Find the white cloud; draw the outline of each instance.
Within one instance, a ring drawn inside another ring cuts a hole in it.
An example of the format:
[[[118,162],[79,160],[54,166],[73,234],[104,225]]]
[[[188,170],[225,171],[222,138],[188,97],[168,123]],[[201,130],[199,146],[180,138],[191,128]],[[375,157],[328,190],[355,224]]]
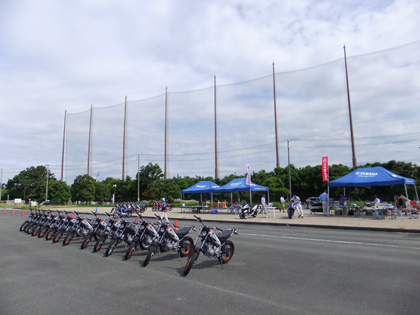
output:
[[[21,170],[32,165],[49,164],[58,178],[60,172],[64,110],[71,114],[89,110],[91,104],[96,108],[123,103],[126,95],[132,108],[135,104],[141,107],[132,112],[140,118],[130,120],[129,132],[145,132],[144,136],[129,140],[128,147],[130,162],[128,168],[133,176],[137,166],[132,164],[140,144],[149,151],[163,144],[161,129],[164,97],[137,102],[163,93],[167,85],[170,98],[180,100],[177,109],[172,102],[171,117],[180,116],[168,128],[178,132],[171,135],[170,150],[186,155],[189,149],[212,153],[214,145],[212,130],[212,96],[213,76],[217,75],[220,131],[221,173],[242,172],[245,164],[269,170],[275,158],[273,151],[272,92],[270,78],[229,86],[224,85],[270,76],[275,61],[278,106],[281,165],[285,167],[287,150],[285,146],[287,138],[305,140],[291,143],[294,164],[300,166],[320,164],[320,157],[329,153],[331,162],[350,164],[347,111],[342,45],[346,44],[348,56],[352,56],[379,51],[418,40],[420,2],[412,0],[380,1],[266,1],[106,1],[74,1],[68,2],[46,1],[2,1],[0,11],[0,122],[2,130],[0,139],[9,149],[0,153],[0,166],[4,171],[4,179],[12,177]],[[416,129],[418,119],[417,104],[420,81],[418,74],[418,50],[408,46],[378,54],[349,58],[351,97],[356,138],[372,137],[355,142],[359,162],[385,161],[394,159],[419,163],[418,142],[405,142]],[[170,176],[191,172],[201,175],[214,175],[214,161],[211,154],[202,156],[172,156]],[[101,146],[102,141],[97,134],[94,143],[93,160],[112,161],[115,174],[120,174],[120,145],[114,139],[109,147]],[[118,127],[107,128],[96,123],[96,130],[113,139]],[[399,136],[380,146],[373,136],[388,136],[394,134]],[[338,137],[341,142],[319,143],[312,140]],[[177,95],[178,91],[189,91],[208,87],[209,91]],[[187,123],[194,122],[194,116],[203,123],[190,131]],[[163,160],[159,155],[144,155],[155,162]],[[333,62],[324,66],[288,73],[327,62]],[[192,167],[191,159],[199,160],[201,167]],[[192,135],[207,137],[208,141],[197,141]],[[101,170],[100,180],[105,178],[105,170]],[[242,127],[240,134],[230,131]],[[83,157],[88,152],[74,152]],[[87,146],[82,139],[80,150]],[[112,116],[101,118],[107,123]],[[257,144],[268,144],[260,149]]]

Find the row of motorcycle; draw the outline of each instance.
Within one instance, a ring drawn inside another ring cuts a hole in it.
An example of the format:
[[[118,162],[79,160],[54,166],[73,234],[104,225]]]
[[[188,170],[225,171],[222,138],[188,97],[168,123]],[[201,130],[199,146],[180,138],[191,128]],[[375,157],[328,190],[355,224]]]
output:
[[[178,257],[187,257],[187,262],[182,272],[184,276],[188,274],[201,253],[211,258],[216,258],[222,266],[230,261],[234,253],[234,243],[228,238],[237,233],[236,229],[228,229],[224,230],[206,225],[200,217],[194,216],[197,222],[201,224],[195,242],[189,234],[197,230],[194,225],[180,228],[175,224],[163,221],[159,216],[155,215],[156,222],[148,222],[138,213],[139,220],[134,222],[127,221],[121,216],[117,217],[115,213],[106,213],[107,219],[102,219],[96,213],[92,211],[93,218],[83,217],[77,212],[41,210],[30,211],[29,217],[20,227],[20,231],[25,232],[33,236],[57,243],[61,240],[63,246],[68,246],[75,237],[82,240],[80,250],[86,249],[90,242],[94,243],[93,252],[98,252],[107,244],[104,256],[110,256],[118,245],[123,244],[125,249],[124,260],[129,260],[134,252],[143,250],[147,252],[143,264],[144,268],[149,264],[152,257],[158,254],[170,251],[177,252]]]

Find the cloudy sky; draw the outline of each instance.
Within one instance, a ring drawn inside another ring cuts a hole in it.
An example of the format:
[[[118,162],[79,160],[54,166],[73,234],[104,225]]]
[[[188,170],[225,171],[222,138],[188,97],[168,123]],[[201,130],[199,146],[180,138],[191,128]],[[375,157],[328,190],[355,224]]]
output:
[[[420,163],[418,102],[420,86],[419,56],[420,2],[415,0],[317,1],[306,0],[292,1],[151,1],[109,0],[105,1],[1,0],[0,5],[0,163],[3,183],[27,167],[48,164],[56,177],[60,179],[63,136],[64,112],[68,113],[69,132],[72,137],[66,147],[66,179],[70,184],[76,173],[86,171],[85,165],[75,173],[71,166],[86,163],[86,137],[77,138],[77,131],[85,131],[91,105],[95,108],[96,140],[91,158],[97,163],[90,172],[101,180],[108,176],[121,176],[120,148],[112,138],[121,131],[111,126],[120,121],[125,95],[129,100],[132,116],[142,108],[141,118],[130,123],[132,130],[148,130],[139,143],[129,142],[127,175],[134,177],[137,166],[136,156],[141,154],[141,165],[151,162],[162,164],[162,151],[154,151],[153,145],[162,144],[162,108],[167,86],[169,104],[176,104],[168,111],[173,122],[169,124],[170,177],[178,175],[214,175],[214,143],[211,136],[214,75],[217,79],[218,104],[229,103],[229,107],[219,106],[220,175],[245,173],[245,165],[250,164],[253,170],[265,169],[270,172],[275,165],[272,113],[274,101],[262,102],[266,95],[273,94],[271,73],[275,64],[279,127],[280,166],[287,165],[287,140],[289,140],[292,163],[299,167],[321,164],[321,156],[329,156],[330,164],[352,165],[343,56],[343,43],[347,50],[357,158],[359,164],[392,160]],[[111,166],[104,166],[105,160],[119,168],[118,173],[105,173]],[[107,148],[99,139],[104,134],[110,144]],[[189,155],[196,147],[201,155]],[[205,98],[209,105],[196,105]],[[110,151],[120,152],[114,156],[106,157]],[[193,135],[201,137],[198,144]]]

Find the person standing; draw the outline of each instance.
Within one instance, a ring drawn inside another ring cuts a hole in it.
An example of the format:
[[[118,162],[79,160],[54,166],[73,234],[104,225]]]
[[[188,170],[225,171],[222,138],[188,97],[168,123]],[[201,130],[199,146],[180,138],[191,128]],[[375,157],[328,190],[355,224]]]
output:
[[[285,200],[284,196],[281,196],[280,198],[280,202],[282,206],[282,211],[285,212]]]
[[[261,214],[264,210],[265,214],[267,214],[266,206],[266,202],[265,195],[263,195],[261,199],[261,207],[262,205]]]
[[[343,215],[347,215],[347,197],[345,195],[341,194],[340,199],[340,203],[342,204],[343,208],[342,207],[343,211]]]
[[[170,223],[169,222],[167,214],[166,203],[165,198],[163,198],[161,200],[162,202],[162,206],[160,211],[162,212],[161,217],[160,217],[163,223],[164,218],[166,221],[166,223]]]
[[[322,202],[323,208],[323,215],[325,216],[329,216],[329,212],[328,205],[329,207],[328,200],[328,195],[325,189],[324,191],[319,197],[320,201]]]
[[[291,200],[294,205],[298,215],[298,218],[304,218],[303,211],[300,198],[295,194],[294,194]]]

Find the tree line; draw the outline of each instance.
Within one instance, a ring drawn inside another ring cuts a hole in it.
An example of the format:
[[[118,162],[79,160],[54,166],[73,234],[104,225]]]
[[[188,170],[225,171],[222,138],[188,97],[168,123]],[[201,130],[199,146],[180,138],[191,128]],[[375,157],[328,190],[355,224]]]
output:
[[[223,178],[178,176],[165,180],[162,170],[158,164],[149,163],[148,165],[142,166],[134,178],[127,176],[125,180],[117,179],[109,177],[102,181],[97,181],[89,175],[79,175],[70,186],[66,183],[60,181],[44,166],[30,167],[22,171],[3,185],[2,196],[8,195],[10,199],[21,198],[27,202],[31,200],[40,202],[47,199],[52,200],[60,204],[77,201],[86,202],[94,201],[99,202],[110,202],[114,193],[116,201],[137,201],[140,191],[140,200],[147,201],[158,200],[164,196],[170,203],[181,199],[181,190],[191,186],[202,180],[210,180],[221,186],[236,178],[246,177],[246,174],[231,174]],[[251,173],[252,181],[256,184],[269,187],[269,193],[270,201],[279,201],[280,196],[288,197],[290,193],[298,195],[303,200],[309,197],[318,196],[327,188],[327,182],[322,181],[321,165],[300,168],[290,165],[290,178],[289,174],[289,167],[273,169],[270,173],[263,170]],[[378,195],[383,201],[393,201],[393,195],[405,195],[404,186],[377,186],[375,187],[368,187],[346,188],[345,194],[353,200],[373,200],[373,195]],[[385,163],[373,163],[362,166],[369,167],[381,166],[390,171],[402,176],[415,179],[419,178],[420,172],[420,167],[411,163],[392,161]],[[329,165],[330,182],[349,173],[355,169],[344,165]],[[249,192],[237,192],[232,194],[234,202],[249,200]],[[338,198],[344,192],[343,188],[330,188],[330,197]],[[214,195],[215,200],[231,200],[231,193],[223,194],[218,193]],[[257,203],[264,192],[253,193],[253,203]],[[200,200],[200,194],[189,194],[182,198]],[[414,189],[409,192],[411,199],[414,199]],[[289,189],[289,178],[291,183],[291,189]],[[209,195],[203,197],[209,199]]]

